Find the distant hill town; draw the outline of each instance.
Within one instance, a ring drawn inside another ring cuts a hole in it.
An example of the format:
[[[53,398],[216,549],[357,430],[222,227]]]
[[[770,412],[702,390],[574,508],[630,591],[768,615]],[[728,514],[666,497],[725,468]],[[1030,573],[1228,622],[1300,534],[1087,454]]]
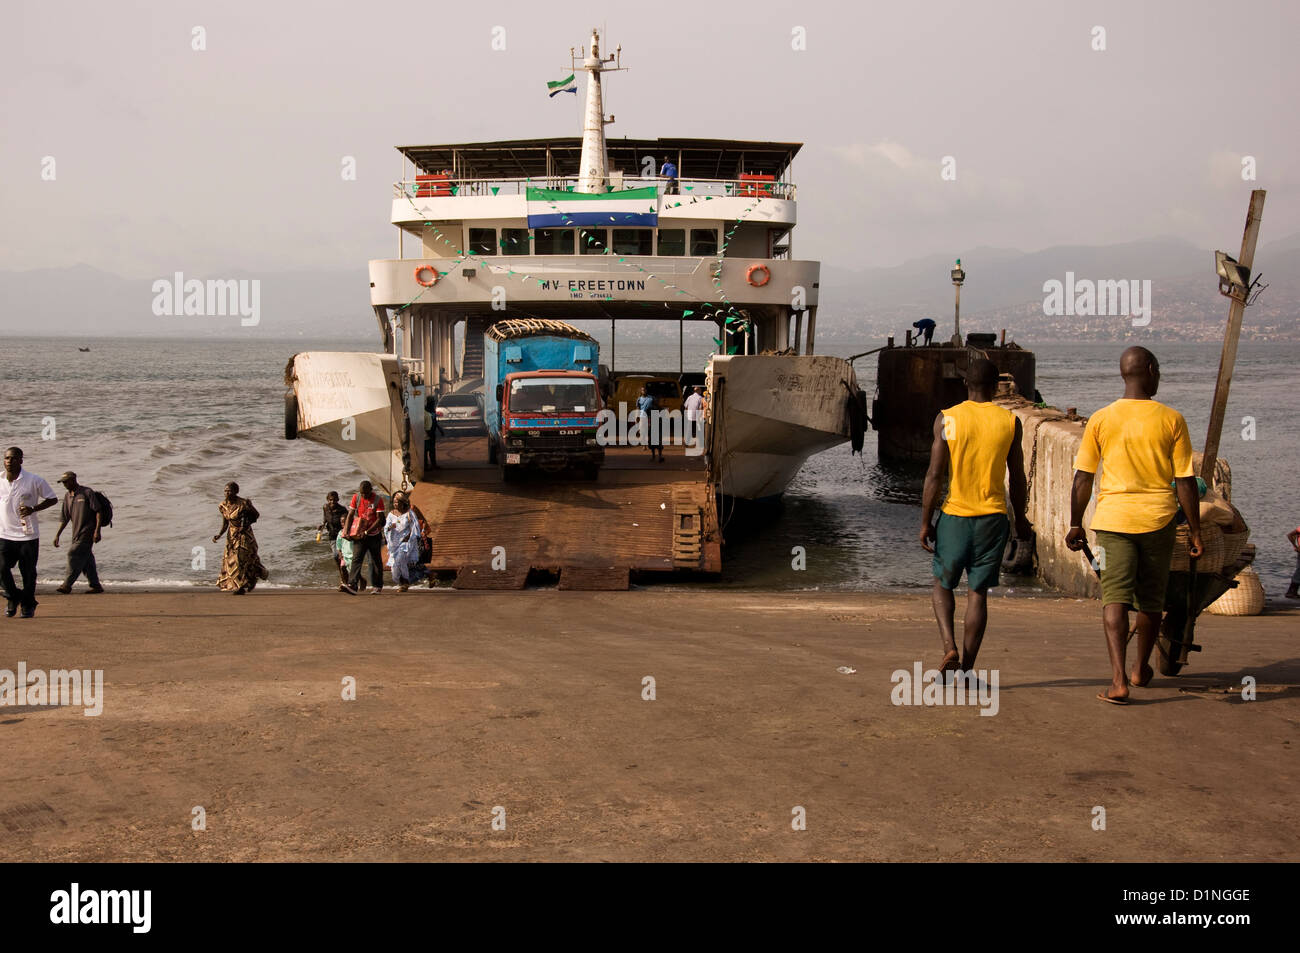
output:
[[[905,330],[923,316],[938,321],[937,340],[951,335],[954,294],[948,272],[959,256],[968,275],[962,291],[962,331],[1006,331],[1020,343],[1055,340],[1102,341],[1147,340],[1211,341],[1221,339],[1228,303],[1217,291],[1213,252],[1176,239],[1155,239],[1107,246],[1062,246],[1031,253],[1005,249],[977,248],[915,260],[896,267],[854,271],[827,260],[821,271],[818,339],[823,345],[874,347],[892,332],[901,344]],[[260,315],[256,328],[241,327],[240,316],[202,317],[154,315],[153,279],[127,279],[83,264],[65,268],[0,273],[0,335],[115,335],[221,337],[254,333],[273,338],[310,337],[375,341],[375,319],[369,306],[366,267],[318,271],[288,271],[259,274],[246,269],[219,275],[223,280],[260,279]],[[1248,311],[1242,333],[1245,340],[1300,342],[1300,238],[1299,234],[1260,246],[1255,267],[1269,287]],[[1074,282],[1138,282],[1143,304],[1149,287],[1149,323],[1136,327],[1130,315],[1045,314],[1045,281],[1066,281],[1069,274]],[[627,329],[632,338],[649,331]]]

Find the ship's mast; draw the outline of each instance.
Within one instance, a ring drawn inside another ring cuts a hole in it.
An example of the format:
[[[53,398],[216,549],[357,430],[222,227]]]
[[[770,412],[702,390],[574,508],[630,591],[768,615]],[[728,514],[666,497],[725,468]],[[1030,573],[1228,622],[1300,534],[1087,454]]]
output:
[[[584,121],[583,138],[578,181],[576,191],[584,193],[602,193],[607,191],[608,169],[604,125],[615,122],[612,114],[607,120],[604,116],[600,73],[621,69],[620,65],[608,66],[616,61],[616,54],[611,54],[602,61],[599,51],[599,33],[593,27],[591,39],[590,53],[585,57],[581,66],[574,64],[573,69],[587,72],[589,76]],[[617,53],[622,54],[619,46]]]

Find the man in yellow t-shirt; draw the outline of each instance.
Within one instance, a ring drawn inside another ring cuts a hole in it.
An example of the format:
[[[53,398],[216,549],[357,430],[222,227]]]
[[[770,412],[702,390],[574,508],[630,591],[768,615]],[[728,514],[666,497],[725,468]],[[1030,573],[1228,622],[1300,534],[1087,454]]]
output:
[[[1005,486],[1008,470],[1018,539],[1028,539],[1032,531],[1026,516],[1027,486],[1023,463],[1021,422],[1011,411],[992,403],[998,377],[997,367],[985,357],[971,360],[966,375],[968,400],[940,412],[935,421],[930,463],[923,489],[920,540],[923,549],[934,554],[932,601],[945,652],[939,671],[973,670],[987,623],[987,590],[998,585],[999,571],[1009,531]],[[955,595],[964,570],[967,576],[968,591],[964,623],[963,650],[959,659],[954,636]],[[944,475],[949,475],[949,491],[937,524],[931,525]]]
[[[1096,471],[1101,469],[1096,508],[1090,527],[1096,534],[1101,577],[1104,627],[1113,671],[1111,687],[1096,697],[1111,704],[1128,704],[1129,685],[1145,687],[1153,676],[1149,661],[1161,621],[1175,535],[1175,516],[1180,504],[1191,529],[1190,556],[1201,555],[1198,490],[1192,467],[1192,450],[1186,422],[1180,413],[1154,400],[1161,373],[1155,356],[1143,347],[1129,347],[1120,358],[1125,395],[1089,417],[1076,459],[1071,502],[1071,525],[1065,541],[1069,549],[1079,551],[1087,542],[1081,520],[1091,497]],[[1130,608],[1137,610],[1137,662],[1130,676],[1125,673]]]

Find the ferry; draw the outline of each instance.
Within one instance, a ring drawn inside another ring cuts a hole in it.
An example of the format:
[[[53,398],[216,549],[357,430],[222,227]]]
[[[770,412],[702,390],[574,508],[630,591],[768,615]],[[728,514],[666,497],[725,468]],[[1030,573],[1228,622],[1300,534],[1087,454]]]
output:
[[[403,177],[394,184],[389,215],[397,231],[397,256],[369,262],[370,294],[383,353],[302,352],[286,367],[286,437],[303,437],[345,451],[385,493],[408,487],[438,532],[434,556],[465,577],[506,578],[487,569],[491,538],[510,538],[525,554],[517,575],[533,570],[605,570],[618,586],[626,571],[720,569],[718,505],[779,498],[810,455],[850,441],[860,448],[867,406],[850,362],[815,352],[820,262],[794,257],[797,190],[790,171],[801,143],[699,138],[618,138],[607,136],[602,76],[621,67],[621,52],[604,56],[594,29],[588,46],[571,57],[573,74],[587,74],[582,136],[401,147]],[[638,374],[679,385],[695,376],[705,388],[704,452],[695,456],[673,446],[664,464],[651,463],[643,448],[613,447],[595,481],[549,480],[504,483],[484,437],[438,435],[427,448],[426,411],[452,395],[484,394],[484,334],[506,318],[608,326],[610,351],[599,355],[602,382]],[[687,324],[707,323],[718,346],[704,368],[620,370],[615,364],[620,322],[662,320],[665,341],[682,340]]]

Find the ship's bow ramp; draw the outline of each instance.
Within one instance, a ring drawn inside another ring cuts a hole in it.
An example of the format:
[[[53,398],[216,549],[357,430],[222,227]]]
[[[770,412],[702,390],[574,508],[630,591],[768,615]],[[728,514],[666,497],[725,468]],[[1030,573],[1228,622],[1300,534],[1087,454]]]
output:
[[[364,352],[299,352],[289,361],[284,378],[290,390],[286,396],[286,436],[307,439],[349,453],[376,486],[387,493],[399,486],[404,471],[402,446],[405,426],[401,403],[401,376],[395,356]]]
[[[530,483],[419,483],[412,498],[434,528],[432,570],[457,572],[456,586],[462,588],[523,588],[531,571],[558,574],[560,588],[627,588],[631,572],[720,571],[721,557],[714,496],[710,484],[696,480],[603,484],[540,480]]]

